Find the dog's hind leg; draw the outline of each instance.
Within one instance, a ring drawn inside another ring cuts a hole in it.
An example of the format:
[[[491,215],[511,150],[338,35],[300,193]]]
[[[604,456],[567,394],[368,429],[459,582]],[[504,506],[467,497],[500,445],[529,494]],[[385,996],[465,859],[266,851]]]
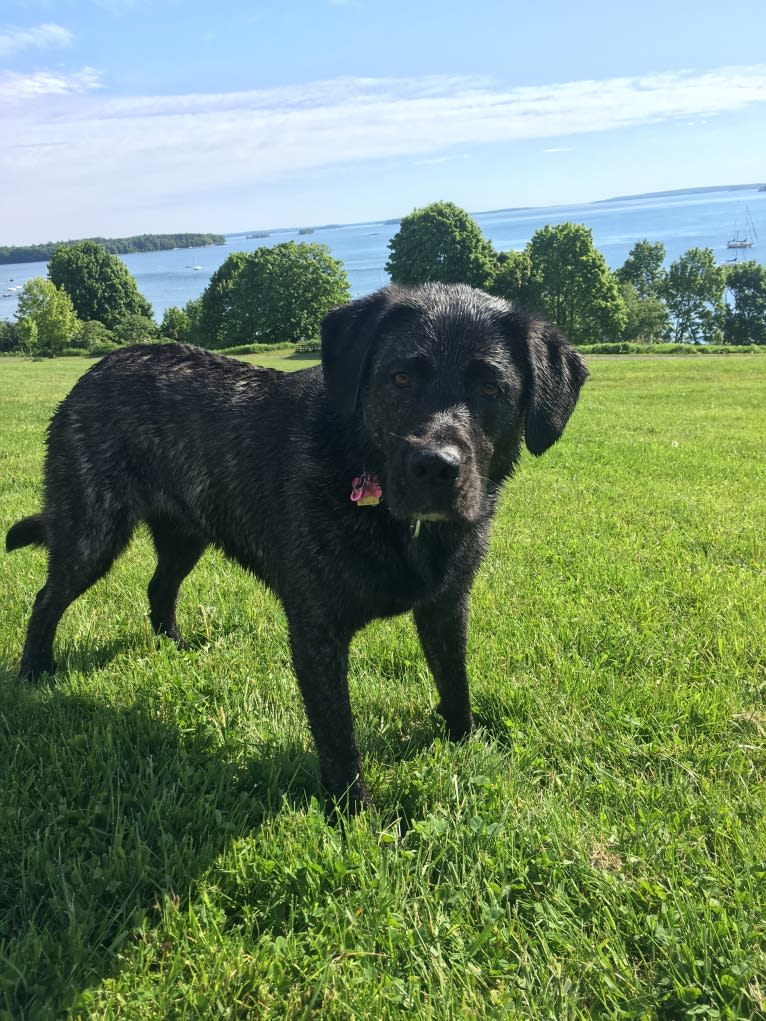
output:
[[[45,584],[36,597],[28,627],[27,636],[20,666],[20,676],[32,677],[53,672],[52,646],[58,624],[67,607],[106,573],[127,544],[133,528],[125,521],[120,523],[110,520],[105,528],[103,521],[91,528],[80,526],[76,530],[65,528],[48,536],[49,550],[47,579]]]
[[[157,555],[157,566],[148,588],[151,623],[156,634],[165,635],[175,641],[180,648],[183,644],[176,618],[176,604],[180,585],[199,560],[208,544],[204,539],[184,529],[182,524],[170,518],[157,516],[147,520]]]

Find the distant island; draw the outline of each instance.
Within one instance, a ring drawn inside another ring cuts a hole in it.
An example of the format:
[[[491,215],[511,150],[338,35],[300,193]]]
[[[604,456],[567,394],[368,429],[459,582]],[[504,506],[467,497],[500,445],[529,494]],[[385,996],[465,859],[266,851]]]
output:
[[[743,191],[751,190],[766,191],[766,185],[755,183],[749,184],[739,184],[696,187],[638,194],[618,196],[607,199],[597,200],[593,204],[612,202],[636,200],[659,197],[670,197],[678,195],[685,195],[700,194],[710,192]]]
[[[223,235],[206,233],[204,234],[185,233],[181,234],[145,234],[131,237],[106,239],[99,237],[82,239],[96,242],[101,245],[111,254],[123,254],[170,250],[181,248],[194,248],[226,244],[226,240]],[[57,248],[64,244],[73,243],[60,241],[28,246],[0,246],[0,264],[14,264],[34,262],[47,262]]]

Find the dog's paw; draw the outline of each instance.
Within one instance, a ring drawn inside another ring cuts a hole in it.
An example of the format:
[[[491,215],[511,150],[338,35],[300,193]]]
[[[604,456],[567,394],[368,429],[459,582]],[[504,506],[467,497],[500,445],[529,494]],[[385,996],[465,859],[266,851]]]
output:
[[[436,708],[436,712],[441,716],[444,721],[447,733],[450,740],[455,741],[460,741],[468,737],[475,729],[475,723],[470,710],[457,713],[444,707],[442,703],[439,703]]]
[[[372,803],[369,792],[362,779],[358,777],[349,787],[340,792],[333,792],[326,789],[326,812],[329,818],[334,821],[341,821],[350,818],[371,807]]]
[[[22,661],[20,666],[18,675],[20,680],[33,684],[44,682],[46,680],[52,680],[55,669],[55,664],[53,660],[49,660],[44,663],[39,663]]]

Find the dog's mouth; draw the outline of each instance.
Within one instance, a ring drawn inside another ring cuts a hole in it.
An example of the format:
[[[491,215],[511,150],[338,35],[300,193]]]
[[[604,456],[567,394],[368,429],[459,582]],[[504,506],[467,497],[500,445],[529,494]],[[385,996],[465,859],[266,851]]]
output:
[[[418,519],[422,522],[441,523],[469,523],[471,517],[454,505],[436,508],[433,503],[415,498],[405,499],[399,503],[392,495],[387,501],[391,515],[400,520],[413,522]]]
[[[410,529],[419,531],[420,526],[424,524],[443,524],[455,526],[466,526],[472,523],[471,519],[461,514],[455,513],[436,513],[432,511],[421,511],[415,510],[404,513],[398,513],[393,509],[389,507],[393,516],[399,520],[409,523]]]
[[[419,535],[421,526],[427,524],[439,524],[454,527],[468,527],[476,523],[481,518],[480,507],[463,510],[458,507],[453,507],[443,510],[435,510],[430,506],[425,508],[415,503],[408,503],[403,506],[397,506],[396,502],[388,501],[389,512],[398,520],[408,523],[410,527],[410,533],[415,536]]]

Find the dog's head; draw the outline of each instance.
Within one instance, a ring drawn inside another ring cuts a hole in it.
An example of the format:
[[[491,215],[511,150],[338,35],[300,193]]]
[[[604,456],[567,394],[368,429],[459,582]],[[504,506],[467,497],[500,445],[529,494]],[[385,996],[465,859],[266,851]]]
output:
[[[365,465],[382,476],[384,497],[395,518],[473,523],[483,516],[487,495],[513,471],[523,437],[530,452],[540,455],[559,438],[573,410],[588,371],[579,355],[550,324],[518,312],[509,303],[464,285],[433,284],[413,289],[390,287],[330,312],[322,323],[322,364],[328,395],[341,417],[360,432],[371,456],[380,463]]]

